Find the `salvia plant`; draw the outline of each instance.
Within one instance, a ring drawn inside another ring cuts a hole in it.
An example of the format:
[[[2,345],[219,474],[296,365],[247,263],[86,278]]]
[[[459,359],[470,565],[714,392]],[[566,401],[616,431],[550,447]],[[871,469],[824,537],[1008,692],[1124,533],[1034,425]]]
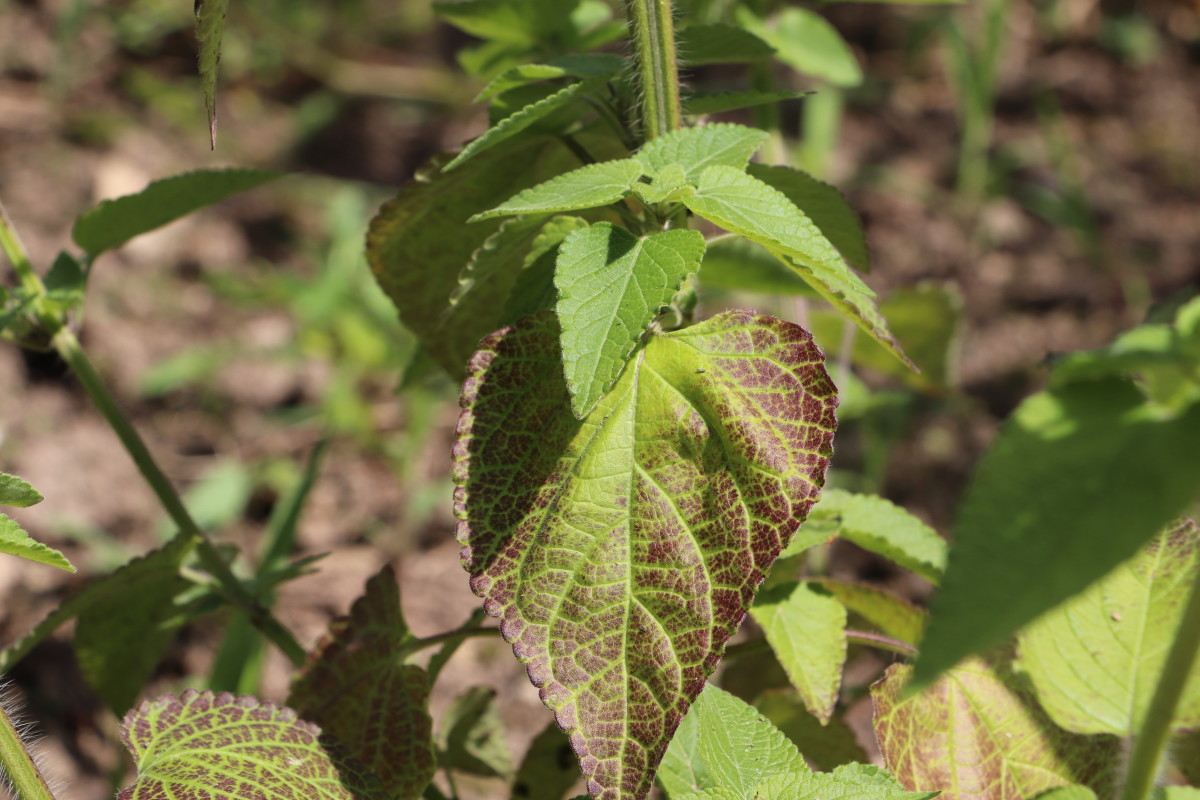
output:
[[[775,113],[758,114],[765,129],[708,120],[711,113],[770,108],[799,97],[774,85],[773,57],[845,81],[850,50],[816,11],[766,3],[627,1],[624,21],[599,0],[465,0],[434,4],[439,16],[479,40],[459,60],[482,79],[491,126],[456,153],[435,157],[372,221],[366,249],[373,272],[423,346],[427,360],[463,382],[454,456],[454,511],[468,580],[555,718],[517,766],[510,761],[488,692],[471,690],[452,705],[435,736],[427,706],[432,684],[463,639],[497,633],[477,615],[460,628],[418,639],[407,629],[394,576],[385,568],[315,648],[307,652],[269,609],[275,587],[305,571],[287,555],[318,458],[270,522],[266,548],[248,574],[196,524],[100,380],[73,333],[94,261],[143,232],[280,175],[256,170],[204,171],[170,178],[84,213],[73,228],[74,245],[43,274],[33,268],[6,216],[0,240],[20,284],[0,293],[0,325],[10,341],[58,351],[110,423],[179,530],[171,542],[90,585],[0,656],[1,672],[70,618],[81,670],[115,713],[138,775],[120,798],[445,798],[436,772],[500,776],[514,798],[562,799],[582,775],[595,800],[639,800],[656,791],[673,800],[976,798],[1198,798],[1200,716],[1200,530],[1185,514],[1200,485],[1200,299],[1177,298],[1105,349],[1058,357],[1043,388],[1017,408],[976,470],[955,525],[953,549],[916,517],[879,496],[823,488],[838,423],[839,391],[859,364],[900,374],[916,387],[944,376],[945,341],[912,336],[921,377],[859,274],[871,266],[858,219],[836,189],[788,165]],[[284,705],[208,689],[137,701],[165,648],[183,624],[227,605],[237,609],[212,685],[236,686],[254,628],[295,663],[296,676]],[[836,383],[812,335],[797,323],[742,309],[702,317],[707,287],[764,289],[825,302],[809,316],[815,328],[842,320],[866,336],[843,350]],[[839,536],[939,585],[930,615],[884,588],[827,577],[808,560]],[[845,720],[844,663],[866,646],[892,662],[869,690],[884,768],[870,765]],[[0,764],[21,799],[53,797],[8,708],[0,723]],[[215,133],[215,73],[227,1],[200,4],[201,70]],[[752,86],[713,93],[679,80],[680,66],[744,64]],[[70,570],[69,562],[0,515],[0,551]],[[19,477],[0,474],[0,505],[27,506],[42,498]],[[914,292],[903,318],[938,316],[946,304]],[[758,633],[727,646],[748,612]],[[724,658],[723,689],[707,683]]]

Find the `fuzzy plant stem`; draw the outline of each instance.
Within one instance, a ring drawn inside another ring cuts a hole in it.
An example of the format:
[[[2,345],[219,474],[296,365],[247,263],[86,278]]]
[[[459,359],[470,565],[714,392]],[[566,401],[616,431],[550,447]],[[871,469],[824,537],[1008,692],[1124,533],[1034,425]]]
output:
[[[217,580],[229,599],[244,611],[252,623],[297,666],[303,664],[307,654],[291,633],[254,598],[232,571],[211,540],[194,521],[167,477],[154,460],[139,435],[125,416],[82,349],[76,335],[55,315],[34,307],[39,323],[52,335],[52,345],[73,372],[126,449],[167,513],[178,528],[197,543],[198,554],[204,566]],[[0,204],[0,247],[7,256],[23,286],[34,296],[43,296],[46,291],[40,277],[34,272],[28,254],[4,208]]]
[[[1192,592],[1140,731],[1136,735],[1121,794],[1119,800],[1147,800],[1151,795],[1171,731],[1172,720],[1200,650],[1200,572],[1192,586]]]
[[[625,0],[631,27],[631,40],[635,50],[642,94],[643,137],[648,141],[680,128],[682,123],[677,57],[671,4],[670,0]]]
[[[22,740],[19,732],[6,708],[0,705],[0,776],[5,777],[15,791],[15,797],[19,800],[55,800],[35,761]]]

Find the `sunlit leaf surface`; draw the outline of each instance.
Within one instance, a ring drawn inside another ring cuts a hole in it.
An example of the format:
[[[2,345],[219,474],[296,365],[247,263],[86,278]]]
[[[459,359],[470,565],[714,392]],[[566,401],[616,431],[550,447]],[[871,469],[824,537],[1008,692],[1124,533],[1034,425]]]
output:
[[[354,761],[342,757],[322,742],[318,726],[299,719],[293,710],[260,701],[252,697],[188,690],[180,696],[166,695],[144,703],[125,717],[121,735],[137,767],[137,781],[117,795],[118,800],[245,800],[249,798],[271,798],[275,800],[384,800],[389,797],[375,778]]]
[[[665,231],[642,238],[605,222],[569,235],[560,248],[554,280],[560,294],[556,309],[563,332],[562,349],[565,374],[575,416],[582,418],[591,411],[617,379],[646,330],[660,310],[671,301],[686,276],[698,269],[705,250],[704,237],[697,231],[679,229]]]
[[[816,500],[831,450],[836,391],[808,334],[794,324],[734,311],[672,334],[653,334],[597,408],[581,422],[572,415],[559,357],[559,329],[554,316],[542,313],[485,339],[471,362],[455,449],[456,505],[465,566],[489,613],[502,617],[502,630],[569,736],[596,799],[643,798],[678,722],[704,684],[767,570]]]

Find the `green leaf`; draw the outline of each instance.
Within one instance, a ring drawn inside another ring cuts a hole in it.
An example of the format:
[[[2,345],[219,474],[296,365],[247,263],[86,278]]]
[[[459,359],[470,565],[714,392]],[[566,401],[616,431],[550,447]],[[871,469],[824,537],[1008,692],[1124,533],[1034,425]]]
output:
[[[679,32],[678,51],[681,62],[688,66],[734,63],[751,63],[770,59],[775,53],[775,49],[758,36],[741,27],[724,24],[688,25]]]
[[[17,476],[0,472],[0,506],[29,507],[38,504],[44,499],[42,495],[28,483]]]
[[[1084,592],[1039,618],[1022,632],[1020,639],[1021,665],[1030,674],[1041,704],[1059,726],[1080,733],[1110,733],[1129,736],[1141,729],[1168,652],[1180,625],[1182,613],[1200,570],[1200,532],[1193,521],[1176,522],[1130,559]],[[1200,727],[1200,662],[1195,664],[1170,726],[1176,731]]]
[[[889,328],[921,372],[915,373],[879,347],[871,340],[856,338],[851,349],[853,362],[857,365],[900,380],[917,390],[939,394],[950,386],[958,354],[959,332],[962,321],[962,299],[954,289],[926,283],[911,287],[903,287],[891,293],[880,305],[880,312],[888,320]],[[809,317],[811,328],[818,341],[839,343],[844,321],[842,315],[815,310]]]
[[[711,166],[701,174],[695,194],[681,198],[682,202],[696,214],[730,231],[760,244],[783,257],[813,289],[906,364],[911,364],[888,330],[886,322],[875,308],[875,294],[843,262],[838,252],[812,221],[782,193],[748,174],[727,166]]]
[[[824,578],[809,580],[814,585],[820,587],[831,595],[848,610],[885,635],[913,645],[919,643],[925,624],[925,615],[923,611],[904,599],[885,589],[868,584],[840,581]]]
[[[452,295],[458,288],[459,275],[477,250],[501,228],[495,219],[467,226],[466,220],[474,214],[488,209],[522,189],[537,184],[577,162],[573,155],[553,139],[525,137],[507,142],[449,174],[439,168],[450,156],[436,158],[379,211],[370,228],[367,241],[368,261],[381,287],[398,308],[402,322],[417,335],[424,347],[453,378],[461,378],[466,362],[482,337],[504,324],[506,296],[485,294],[477,286],[470,314],[445,313]],[[499,275],[487,286],[502,287]]]
[[[849,265],[863,272],[869,272],[871,267],[870,255],[860,218],[838,189],[792,167],[752,164],[748,168],[748,173],[779,191],[803,212],[840,253]]]
[[[1151,796],[1152,800],[1200,800],[1200,788],[1189,786],[1179,786],[1165,786],[1157,787],[1152,791]]]
[[[386,567],[368,581],[364,595],[353,604],[349,616],[335,620],[293,684],[287,703],[306,719],[316,723],[379,779],[388,797],[400,800],[420,797],[438,767],[432,739],[432,721],[428,713],[429,681],[423,668],[399,662],[396,653],[409,636],[393,571]]]
[[[758,106],[780,103],[786,101],[804,99],[810,92],[778,91],[729,91],[727,92],[695,92],[684,98],[682,102],[683,114],[690,116],[708,115]]]
[[[496,312],[494,306],[501,298],[513,298],[515,285],[526,266],[532,245],[541,235],[546,222],[544,216],[507,219],[497,232],[488,238],[472,255],[459,277],[458,285],[450,296],[450,302],[442,312],[446,321],[492,315]]]
[[[837,519],[840,523],[839,536],[863,548],[881,555],[918,574],[936,585],[945,569],[947,547],[945,541],[933,529],[904,509],[879,496],[850,493],[843,490],[827,490],[819,503],[812,511],[813,520]]]
[[[699,268],[705,247],[701,233],[683,229],[669,230],[642,238],[608,223],[600,223],[567,236],[559,251],[555,280],[559,295],[556,311],[562,328],[562,350],[565,375],[575,416],[580,419],[589,415],[618,378],[646,330],[661,308],[669,304],[686,276]]]
[[[683,196],[694,192],[694,188],[689,182],[683,167],[677,164],[672,164],[658,171],[649,183],[638,182],[633,185],[635,193],[642,199],[643,203],[652,204],[677,200]]]
[[[441,18],[466,32],[478,37],[497,41],[533,45],[548,35],[568,28],[571,14],[578,4],[578,0],[443,0],[432,4],[433,11]]]
[[[758,788],[754,800],[931,800],[939,792],[907,792],[903,786],[884,771],[868,764],[847,764],[837,768],[831,773],[807,773],[782,775],[771,778]]]
[[[1179,416],[1166,416],[1128,381],[1109,379],[1073,384],[1033,395],[1016,410],[980,463],[964,499],[955,530],[955,546],[922,645],[916,681],[926,682],[964,657],[999,643],[1041,614],[1080,591],[1132,555],[1192,501],[1200,484],[1200,403]]]
[[[809,768],[795,746],[753,707],[715,686],[705,685],[680,727],[663,760],[658,780],[672,798],[691,792],[713,789],[730,791],[739,797],[751,797],[759,785],[774,775],[809,772]]]
[[[539,311],[552,309],[557,301],[557,290],[553,284],[558,252],[562,242],[573,232],[587,228],[589,223],[580,217],[570,216],[558,216],[545,223],[538,237],[534,240],[506,306],[502,321],[505,325],[514,323],[522,317]]]
[[[853,51],[834,27],[820,15],[810,10],[792,7],[784,9],[774,20],[774,25],[766,25],[745,8],[739,8],[738,19],[747,29],[767,42],[777,50],[777,58],[802,73],[820,78],[838,87],[853,87],[862,84],[863,75]]]
[[[1041,711],[1031,693],[1014,677],[1006,660],[995,667],[975,658],[950,671],[930,687],[910,699],[900,699],[912,669],[894,664],[871,689],[875,731],[888,769],[907,787],[943,788],[948,800],[1022,800],[1052,788],[1079,783],[1093,788],[1100,797],[1113,797],[1121,754],[1120,741],[1113,737],[1076,735],[1060,729]]]
[[[1177,309],[1173,320],[1147,323],[1121,335],[1108,347],[1068,355],[1058,363],[1052,376],[1052,385],[1061,385],[1075,381],[1114,376],[1125,376],[1136,380],[1144,392],[1156,402],[1176,411],[1200,400],[1200,376],[1195,369],[1200,360],[1200,298],[1196,298]]]
[[[513,773],[512,757],[506,743],[503,722],[495,705],[496,690],[485,687],[473,687],[454,699],[441,721],[442,731],[440,739],[443,750],[443,766],[483,776],[509,776]]]
[[[191,538],[180,536],[165,546],[130,562],[112,574],[89,585],[81,595],[74,642],[79,668],[100,697],[118,715],[131,707],[151,676],[162,655],[186,620],[175,599],[193,585],[181,573],[182,562],[193,547]]]
[[[15,521],[0,512],[0,553],[12,555],[46,565],[75,572],[75,568],[62,553],[31,538]],[[12,477],[4,474],[4,478]]]
[[[157,797],[178,800],[242,800],[249,797],[307,798],[311,800],[384,800],[389,797],[374,776],[321,740],[318,726],[299,719],[294,711],[245,696],[188,690],[178,697],[169,694],[144,703],[125,717],[121,730],[124,743],[134,759],[138,774],[135,783],[118,793],[117,800],[150,800]]]
[[[809,520],[796,533],[780,555],[780,559],[797,557],[809,550],[820,545],[830,543],[837,535],[838,529],[837,525],[823,521]]]
[[[769,137],[766,132],[731,123],[715,123],[702,126],[681,129],[651,140],[634,157],[643,164],[647,173],[652,175],[672,165],[682,166],[690,181],[696,182],[708,167],[720,166],[739,173],[746,168],[750,158],[758,151]]]
[[[622,70],[625,63],[621,57],[610,54],[574,54],[555,59],[543,64],[524,64],[511,68],[492,80],[476,98],[476,102],[486,101],[515,88],[533,83],[567,77],[608,79]]]
[[[73,310],[83,302],[87,279],[87,274],[80,263],[69,254],[64,251],[59,252],[43,280],[47,293],[46,298],[59,307],[61,314]]]
[[[846,609],[841,603],[812,584],[805,582],[790,582],[762,591],[749,612],[763,630],[767,640],[809,711],[824,724],[831,718],[838,696],[846,654]]]
[[[198,47],[198,66],[209,125],[211,147],[215,150],[217,122],[216,96],[222,37],[229,0],[198,0],[195,7],[197,22],[196,31]]]
[[[583,422],[572,416],[562,375],[557,317],[542,313],[488,337],[470,364],[455,450],[455,508],[465,564],[488,613],[502,618],[501,631],[569,735],[595,798],[644,797],[671,735],[740,621],[766,571],[814,503],[830,453],[835,392],[808,334],[796,325],[735,311],[674,333],[651,335],[612,390]]]
[[[823,770],[828,770],[844,764],[868,761],[868,756],[858,743],[852,730],[840,716],[835,716],[824,724],[809,712],[792,691],[773,690],[760,695],[753,704],[771,723],[777,727],[792,741],[807,760]]]
[[[93,259],[101,253],[121,246],[131,239],[233,195],[282,177],[282,173],[262,170],[230,169],[226,170],[203,170],[183,174],[153,182],[140,192],[103,202],[77,219],[72,230],[73,241]],[[206,6],[217,1],[206,0]]]
[[[1097,800],[1096,794],[1089,788],[1085,786],[1075,784],[1049,790],[1043,793],[1036,795],[1036,800]]]
[[[741,237],[727,234],[709,241],[705,256],[702,283],[705,288],[713,288],[731,291],[750,291],[776,295],[799,296],[816,296],[805,280],[764,247]]]
[[[546,182],[520,192],[495,208],[473,216],[469,221],[474,222],[495,217],[517,214],[545,214],[604,206],[622,200],[642,174],[642,165],[633,158],[592,164],[558,176]]]
[[[524,131],[534,124],[567,105],[583,94],[592,89],[594,85],[590,80],[569,85],[507,116],[478,137],[470,142],[442,169],[447,172],[456,169],[469,160]]]
[[[561,800],[580,779],[580,775],[569,740],[556,723],[551,722],[532,742],[518,770],[513,783],[512,800]]]

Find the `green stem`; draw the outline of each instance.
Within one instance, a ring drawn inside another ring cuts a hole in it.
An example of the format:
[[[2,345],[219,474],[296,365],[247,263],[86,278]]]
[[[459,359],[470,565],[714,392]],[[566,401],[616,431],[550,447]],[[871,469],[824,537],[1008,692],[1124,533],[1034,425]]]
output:
[[[8,258],[24,288],[32,294],[39,295],[44,293],[44,289],[29,260],[27,252],[18,235],[4,206],[0,203],[0,247]]]
[[[56,800],[30,753],[26,748],[15,725],[9,715],[7,709],[0,705],[0,774],[6,777],[16,791],[16,797],[20,800]]]
[[[183,534],[195,540],[202,564],[217,580],[229,599],[243,609],[251,622],[297,666],[302,665],[306,657],[304,650],[289,631],[256,600],[234,574],[209,538],[194,521],[167,477],[158,466],[139,435],[119,408],[70,329],[62,327],[53,335],[52,344],[72,370],[98,409],[112,428],[168,515]]]
[[[1121,800],[1146,800],[1153,789],[1171,731],[1171,725],[1177,707],[1190,676],[1200,648],[1200,573],[1197,573],[1189,600],[1140,731],[1136,735],[1121,795]]]
[[[677,58],[671,4],[670,0],[626,0],[628,15],[632,26],[633,42],[636,52],[642,92],[643,135],[646,142],[682,127]]]
[[[495,627],[464,627],[427,637],[415,639],[402,646],[400,656],[405,657],[416,652],[445,643],[465,640],[471,638],[476,638],[495,635],[499,629]]]

